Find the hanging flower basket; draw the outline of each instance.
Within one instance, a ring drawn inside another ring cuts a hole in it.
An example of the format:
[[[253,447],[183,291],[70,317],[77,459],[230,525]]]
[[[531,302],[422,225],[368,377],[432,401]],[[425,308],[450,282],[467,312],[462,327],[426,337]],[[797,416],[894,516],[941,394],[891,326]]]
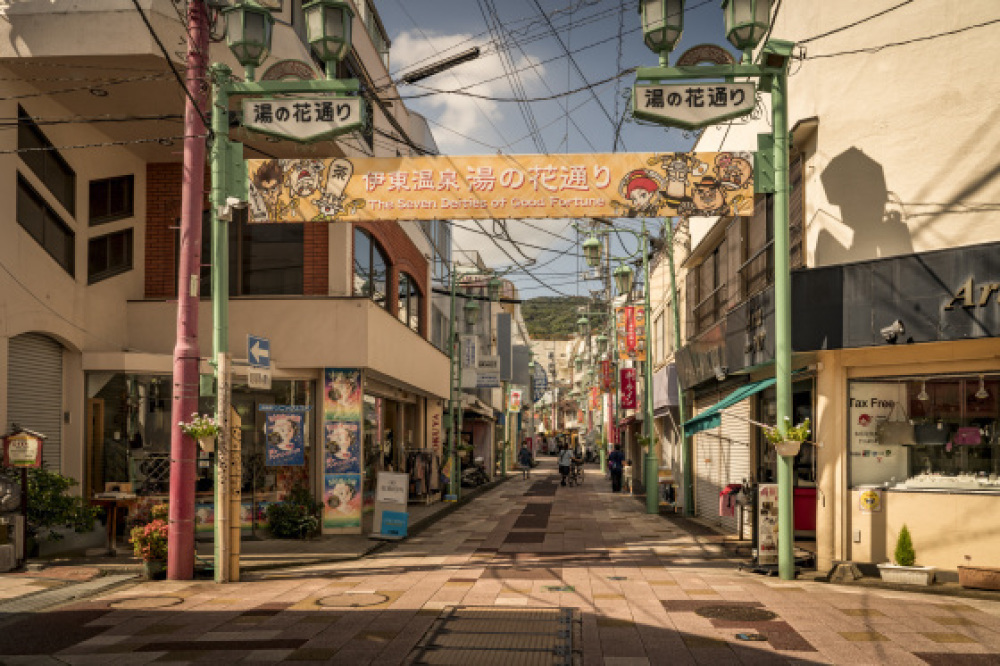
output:
[[[200,448],[203,452],[210,453],[215,451],[217,437],[212,435],[207,435],[198,438],[198,443]]]
[[[209,452],[214,452],[216,440],[220,432],[220,428],[214,417],[192,413],[192,420],[189,422],[179,422],[179,426],[184,433],[197,440],[202,451]]]
[[[768,442],[775,446],[776,453],[781,456],[794,456],[798,454],[802,444],[811,434],[810,420],[807,418],[800,424],[793,426],[789,417],[785,417],[785,423],[783,427],[762,426]]]
[[[795,440],[783,440],[785,441],[776,442],[775,445],[776,452],[781,456],[794,456],[798,454],[800,450],[802,442]]]

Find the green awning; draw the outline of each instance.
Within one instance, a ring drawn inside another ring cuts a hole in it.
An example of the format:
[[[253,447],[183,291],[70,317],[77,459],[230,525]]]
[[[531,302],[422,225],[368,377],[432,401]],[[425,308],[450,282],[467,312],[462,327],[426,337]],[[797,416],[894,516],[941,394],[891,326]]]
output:
[[[711,407],[702,412],[684,424],[684,431],[687,436],[712,428],[719,427],[721,423],[721,411],[767,388],[776,384],[776,376],[742,386]]]

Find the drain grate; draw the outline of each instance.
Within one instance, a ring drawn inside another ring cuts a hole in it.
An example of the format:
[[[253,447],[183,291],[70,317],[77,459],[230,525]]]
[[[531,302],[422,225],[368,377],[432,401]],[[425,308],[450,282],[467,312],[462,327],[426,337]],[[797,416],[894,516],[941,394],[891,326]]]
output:
[[[777,616],[776,613],[764,609],[752,607],[735,605],[712,605],[699,608],[694,612],[700,616],[711,619],[716,619],[732,621],[742,621],[753,622],[774,620]]]
[[[579,663],[581,621],[577,610],[569,608],[506,609],[490,607],[457,606],[445,609],[426,635],[420,640],[406,662],[410,666],[435,665],[520,666],[572,666]]]

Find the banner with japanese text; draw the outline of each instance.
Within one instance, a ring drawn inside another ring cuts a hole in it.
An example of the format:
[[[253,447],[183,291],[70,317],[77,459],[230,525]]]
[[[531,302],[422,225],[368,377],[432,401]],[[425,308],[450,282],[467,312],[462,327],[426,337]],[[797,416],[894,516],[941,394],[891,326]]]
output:
[[[615,387],[614,366],[613,362],[610,360],[601,360],[601,391],[607,393],[614,391]]]
[[[590,388],[589,400],[590,406],[590,410],[597,410],[600,405],[599,398],[600,400],[600,391],[598,387],[595,386]]]
[[[646,342],[645,309],[639,306],[625,306],[616,308],[616,319],[618,354],[620,360],[646,361]]]
[[[620,383],[621,401],[620,405],[622,409],[638,409],[636,378],[636,368],[622,368],[620,371]]]
[[[359,157],[327,159],[312,158],[247,160],[250,222],[326,222],[339,221],[605,217],[630,217],[751,215],[753,207],[753,157],[751,153],[720,152],[716,153],[638,153],[456,156],[427,156],[384,158]]]

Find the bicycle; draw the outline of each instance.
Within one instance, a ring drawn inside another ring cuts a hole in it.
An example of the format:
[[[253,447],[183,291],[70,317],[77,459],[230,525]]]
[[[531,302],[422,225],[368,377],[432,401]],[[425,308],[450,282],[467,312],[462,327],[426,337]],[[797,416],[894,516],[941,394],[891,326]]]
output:
[[[569,486],[582,485],[585,477],[582,463],[574,461],[570,467],[570,471],[567,477],[567,482]]]

